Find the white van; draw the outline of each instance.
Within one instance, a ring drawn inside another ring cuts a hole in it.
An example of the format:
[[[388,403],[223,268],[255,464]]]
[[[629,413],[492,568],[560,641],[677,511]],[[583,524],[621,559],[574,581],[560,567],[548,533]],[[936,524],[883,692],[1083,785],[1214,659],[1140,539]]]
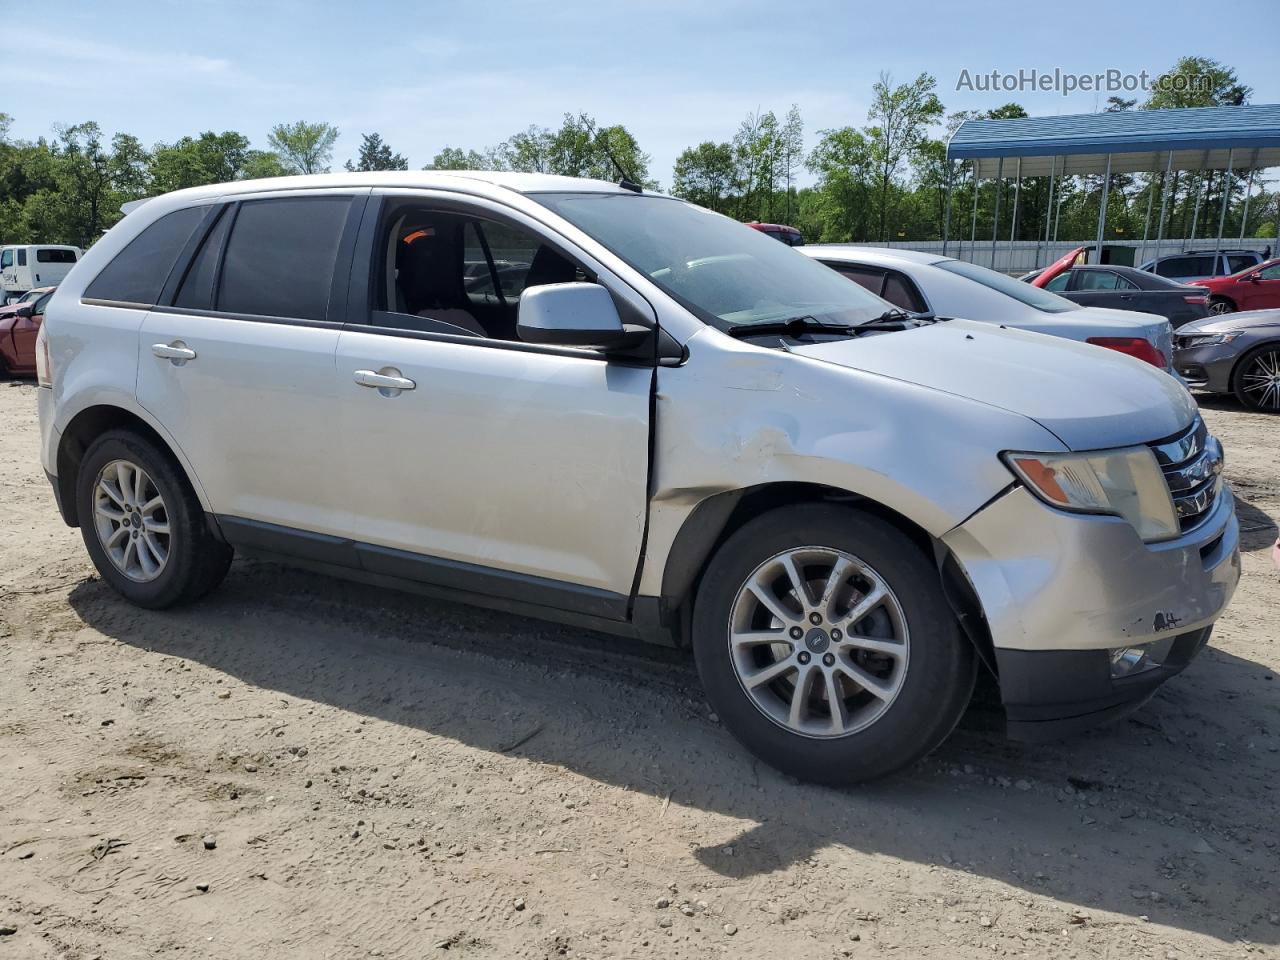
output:
[[[7,245],[0,248],[0,290],[5,303],[35,287],[56,285],[63,279],[84,253],[80,248],[66,245]]]

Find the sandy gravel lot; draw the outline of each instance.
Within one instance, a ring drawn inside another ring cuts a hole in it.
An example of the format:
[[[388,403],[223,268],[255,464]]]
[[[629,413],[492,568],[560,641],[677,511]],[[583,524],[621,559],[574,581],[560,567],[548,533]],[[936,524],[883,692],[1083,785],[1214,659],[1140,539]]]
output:
[[[1208,652],[1129,721],[1047,748],[1007,744],[973,718],[936,754],[893,781],[847,791],[799,785],[754,762],[708,714],[688,659],[567,629],[237,560],[225,585],[202,605],[156,614],[128,607],[96,579],[77,533],[62,526],[38,465],[34,386],[0,384],[0,958],[179,958],[1022,957],[1178,958],[1280,956],[1280,626],[1280,579],[1267,556],[1280,514],[1280,421],[1207,401],[1206,417],[1224,442],[1245,529],[1244,581]]]

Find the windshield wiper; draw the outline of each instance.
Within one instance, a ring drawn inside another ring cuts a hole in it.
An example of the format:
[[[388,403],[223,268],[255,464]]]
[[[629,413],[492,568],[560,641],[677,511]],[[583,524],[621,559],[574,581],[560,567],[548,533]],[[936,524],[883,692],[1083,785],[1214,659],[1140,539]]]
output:
[[[900,308],[894,308],[858,325],[861,329],[881,327],[893,327],[916,326],[935,321],[937,319],[933,313],[908,311]]]
[[[761,335],[783,335],[796,336],[806,333],[852,333],[856,328],[852,325],[823,323],[810,315],[800,315],[782,320],[732,325],[725,332],[730,336],[738,338]]]

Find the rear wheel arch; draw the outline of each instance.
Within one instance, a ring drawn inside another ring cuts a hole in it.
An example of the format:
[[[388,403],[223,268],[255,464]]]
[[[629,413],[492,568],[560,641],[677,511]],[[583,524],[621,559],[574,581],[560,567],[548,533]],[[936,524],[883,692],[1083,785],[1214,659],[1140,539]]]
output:
[[[70,526],[79,526],[79,519],[75,493],[80,466],[86,452],[98,437],[111,430],[128,430],[148,440],[161,450],[168,453],[180,474],[188,481],[202,505],[207,509],[202,491],[173,444],[153,426],[135,412],[110,404],[99,404],[85,408],[74,415],[62,432],[56,456],[57,479],[60,500],[65,510],[65,518]]]

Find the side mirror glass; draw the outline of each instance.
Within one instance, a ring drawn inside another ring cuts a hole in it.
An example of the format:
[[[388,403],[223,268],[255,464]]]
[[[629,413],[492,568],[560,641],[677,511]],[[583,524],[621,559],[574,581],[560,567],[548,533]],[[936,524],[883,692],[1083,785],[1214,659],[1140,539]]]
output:
[[[604,348],[617,348],[629,345],[634,336],[623,324],[612,298],[606,288],[596,283],[571,282],[528,287],[521,293],[517,318],[517,332],[521,340],[529,343]]]
[[[18,317],[29,318],[33,315],[34,309],[34,304],[30,303],[19,305],[15,312]]]

